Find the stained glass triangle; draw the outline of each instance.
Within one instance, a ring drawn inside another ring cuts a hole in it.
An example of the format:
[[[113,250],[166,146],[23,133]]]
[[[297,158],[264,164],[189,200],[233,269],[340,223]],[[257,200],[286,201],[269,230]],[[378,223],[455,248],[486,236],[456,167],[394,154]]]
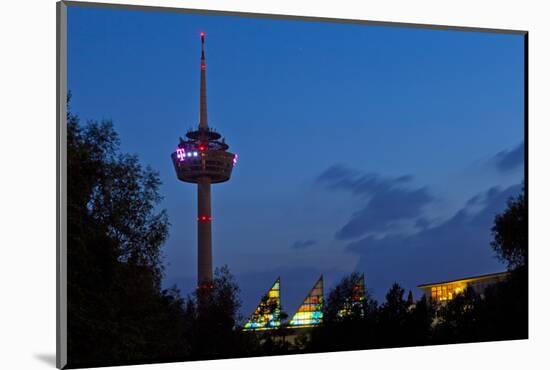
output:
[[[288,325],[291,327],[309,327],[318,325],[322,322],[323,316],[323,303],[324,299],[323,292],[323,276],[321,275],[292,318]]]
[[[243,331],[256,330],[266,330],[278,328],[281,324],[280,317],[281,306],[280,299],[280,278],[278,277],[273,285],[262,298],[259,304],[243,327]]]

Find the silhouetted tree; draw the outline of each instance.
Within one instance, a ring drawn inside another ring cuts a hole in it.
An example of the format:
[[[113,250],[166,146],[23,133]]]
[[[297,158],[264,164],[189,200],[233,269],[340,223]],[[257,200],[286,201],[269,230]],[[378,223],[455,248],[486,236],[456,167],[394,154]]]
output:
[[[382,345],[385,346],[405,345],[407,343],[405,330],[408,312],[408,306],[407,302],[404,298],[404,290],[399,284],[394,283],[385,296],[386,302],[380,307],[379,314],[379,329],[377,334]]]
[[[485,293],[484,310],[486,329],[487,336],[484,340],[513,339],[527,338],[528,334],[528,213],[525,195],[525,186],[516,198],[510,199],[506,210],[501,214],[496,216],[492,230],[494,239],[491,244],[500,259],[508,264],[510,275],[506,281],[488,288]]]
[[[227,265],[220,268],[216,268],[211,286],[207,291],[196,290],[193,296],[188,298],[184,321],[191,323],[188,334],[191,341],[192,358],[217,358],[232,357],[245,354],[248,349],[244,344],[245,339],[236,324],[241,320],[238,312],[241,305],[239,294],[240,290]]]
[[[523,339],[528,338],[528,293],[527,274],[524,268],[516,268],[511,274],[510,279],[486,288],[483,295],[483,299],[475,315],[479,318],[478,323],[480,330],[480,334],[477,340],[487,341],[488,340],[500,340]]]
[[[437,323],[434,334],[434,339],[436,343],[455,343],[476,341],[479,337],[480,323],[480,318],[478,314],[481,302],[480,298],[470,286],[465,291],[459,294],[455,295],[453,299],[439,304],[436,316]]]
[[[410,308],[414,305],[414,300],[413,295],[411,290],[409,290],[406,302],[409,309]]]
[[[323,315],[323,323],[312,331],[311,341],[307,344],[307,348],[316,351],[339,350],[369,348],[376,343],[375,329],[377,317],[377,302],[373,299],[368,291],[358,300],[356,288],[362,278],[362,274],[352,273],[341,280],[330,292],[324,306]]]
[[[432,326],[435,312],[433,306],[428,301],[428,300],[424,294],[418,301],[411,305],[408,304],[412,298],[412,294],[408,294],[410,299],[407,299],[407,304],[409,305],[409,310],[404,330],[404,336],[406,336],[406,345],[426,345],[432,343]]]
[[[258,337],[260,345],[260,354],[283,354],[289,350],[290,346],[286,339],[286,337],[290,334],[291,330],[284,325],[281,325],[273,330],[265,331]],[[289,315],[280,306],[278,314],[274,315],[274,319],[280,322],[281,324],[287,320]],[[268,312],[276,312],[276,302],[265,305]]]
[[[288,315],[279,304],[266,295],[261,298],[261,300],[255,313],[260,317],[268,315],[273,315],[272,319],[273,323],[278,321],[281,325],[277,327],[273,327],[269,330],[252,330],[241,333],[242,353],[245,355],[254,355],[258,356],[265,355],[272,355],[288,353],[290,346],[286,338],[292,331],[282,324],[288,317]],[[235,330],[242,331],[242,325]]]
[[[111,121],[80,123],[79,118],[68,109],[67,120],[67,200],[68,302],[68,363],[73,366],[98,365],[159,361],[184,356],[188,347],[183,336],[182,301],[177,290],[161,290],[161,281],[163,272],[161,246],[168,236],[168,222],[165,210],[156,210],[161,198],[158,190],[160,181],[156,172],[149,168],[143,168],[136,156],[119,152],[119,139]]]
[[[361,300],[356,300],[357,293],[356,288],[362,283],[363,275],[353,271],[350,275],[344,277],[328,294],[328,298],[324,307],[324,322],[332,323],[344,321],[355,321],[363,318],[376,308],[377,303],[373,300],[368,292],[365,292],[364,298],[360,296]]]
[[[527,242],[528,238],[527,215],[527,206],[525,200],[524,187],[522,193],[515,198],[509,199],[507,208],[503,213],[496,216],[494,221],[494,225],[492,228],[493,240],[491,244],[500,260],[508,264],[509,270],[527,265]]]

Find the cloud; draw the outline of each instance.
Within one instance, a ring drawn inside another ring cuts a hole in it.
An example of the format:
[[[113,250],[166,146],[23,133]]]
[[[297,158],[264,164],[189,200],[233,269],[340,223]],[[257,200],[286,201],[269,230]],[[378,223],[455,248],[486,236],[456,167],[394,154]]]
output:
[[[366,272],[367,284],[373,289],[376,297],[380,300],[393,282],[397,281],[408,289],[413,289],[419,284],[493,272],[506,269],[496,258],[490,246],[492,225],[496,214],[500,213],[505,209],[507,200],[512,196],[519,194],[522,185],[518,184],[505,189],[493,187],[469,200],[453,217],[435,227],[427,227],[413,235],[391,235],[381,238],[369,236],[348,244],[347,249],[360,255],[357,270]],[[420,291],[416,291],[418,297]]]
[[[422,215],[424,207],[434,200],[427,187],[413,188],[409,185],[413,178],[409,175],[394,177],[384,177],[373,173],[361,174],[342,165],[334,165],[323,172],[317,179],[318,183],[324,186],[328,189],[348,191],[354,195],[365,199],[365,205],[358,211],[353,214],[351,218],[336,234],[336,238],[340,240],[346,240],[363,236],[369,233],[388,232],[392,227],[395,231],[397,224],[407,222],[415,224]],[[421,223],[426,222],[425,218]]]
[[[314,240],[297,240],[292,244],[291,248],[296,249],[305,249],[311,246],[316,244],[316,241]]]
[[[412,180],[412,176],[408,175],[392,178],[384,178],[374,173],[362,174],[341,164],[337,164],[330,167],[317,177],[317,182],[330,189],[351,191],[354,195],[368,195],[396,186],[404,184]]]
[[[500,152],[495,155],[492,161],[496,167],[500,172],[507,172],[517,168],[524,164],[524,142],[521,142],[517,147],[511,150],[505,150]]]
[[[398,221],[415,220],[421,213],[423,207],[432,201],[432,197],[424,186],[423,188],[412,190],[392,188],[381,190],[373,195],[367,204],[359,211],[354,214],[349,222],[342,227],[336,234],[337,239],[344,240],[359,237],[370,232],[383,232],[387,230]]]

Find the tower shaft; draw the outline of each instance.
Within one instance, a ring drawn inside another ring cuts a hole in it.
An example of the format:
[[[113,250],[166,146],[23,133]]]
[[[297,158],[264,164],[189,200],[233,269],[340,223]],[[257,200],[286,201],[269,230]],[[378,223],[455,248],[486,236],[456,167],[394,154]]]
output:
[[[198,254],[198,286],[207,285],[211,282],[213,277],[212,268],[212,243],[211,212],[211,179],[207,177],[203,177],[199,179],[197,186],[197,206]],[[206,80],[206,69],[204,45],[204,32],[201,36],[202,51],[201,56],[200,96],[199,130],[208,130],[207,109]],[[201,141],[208,139],[202,135]]]
[[[198,204],[197,211],[198,248],[198,286],[208,285],[213,279],[212,268],[212,241],[211,218],[211,182],[209,178],[201,178],[197,185],[197,200]]]

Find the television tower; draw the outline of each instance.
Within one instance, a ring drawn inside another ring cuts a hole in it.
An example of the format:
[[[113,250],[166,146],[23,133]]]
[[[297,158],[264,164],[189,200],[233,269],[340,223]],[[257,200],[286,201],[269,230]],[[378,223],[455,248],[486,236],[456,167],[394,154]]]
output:
[[[197,282],[199,288],[210,288],[213,277],[212,268],[212,226],[211,203],[211,184],[221,183],[229,180],[238,156],[227,151],[229,147],[219,133],[209,127],[207,116],[206,69],[204,46],[205,34],[201,32],[202,51],[200,69],[200,111],[198,129],[186,132],[186,139],[181,138],[176,150],[171,156],[178,179],[184,182],[197,184],[197,204],[198,260],[198,275]]]

